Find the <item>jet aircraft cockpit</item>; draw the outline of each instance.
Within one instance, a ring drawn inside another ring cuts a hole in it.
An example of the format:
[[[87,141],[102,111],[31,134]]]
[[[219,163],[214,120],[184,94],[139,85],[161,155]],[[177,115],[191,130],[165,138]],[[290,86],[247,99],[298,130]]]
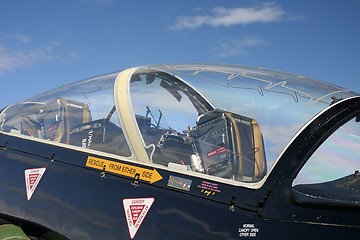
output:
[[[205,175],[231,184],[242,183],[256,183],[263,179],[301,129],[316,115],[336,102],[357,95],[353,92],[304,77],[257,68],[238,66],[208,65],[159,65],[139,67],[78,82],[50,91],[9,106],[1,112],[0,121],[1,131],[54,144],[92,152],[100,151],[119,159],[167,168],[174,171],[187,172],[191,175]]]

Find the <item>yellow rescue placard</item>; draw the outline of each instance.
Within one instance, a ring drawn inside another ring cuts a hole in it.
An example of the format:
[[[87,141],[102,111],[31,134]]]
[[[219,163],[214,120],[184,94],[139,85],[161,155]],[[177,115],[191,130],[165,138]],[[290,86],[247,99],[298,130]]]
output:
[[[151,184],[160,180],[163,179],[162,177],[156,169],[149,169],[135,166],[127,164],[117,162],[103,159],[90,156],[88,156],[86,164],[87,167],[96,168],[94,169],[104,170],[107,172],[109,172],[129,177],[134,178],[136,173],[140,174],[140,180],[142,180],[151,183]]]

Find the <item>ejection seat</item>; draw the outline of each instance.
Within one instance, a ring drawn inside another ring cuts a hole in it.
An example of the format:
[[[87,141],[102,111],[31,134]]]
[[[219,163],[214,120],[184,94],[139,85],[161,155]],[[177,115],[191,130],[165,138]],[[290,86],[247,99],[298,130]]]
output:
[[[230,177],[237,181],[252,182],[259,181],[266,173],[267,169],[262,135],[259,125],[255,119],[250,118],[222,110],[216,109],[200,116],[197,123],[196,130],[192,131],[191,135],[194,141],[202,165],[197,166],[201,169],[202,167],[206,173],[226,178]]]
[[[183,134],[169,131],[162,136],[157,146],[161,149],[162,159],[158,155],[155,162],[165,164],[172,162],[185,165],[193,171],[199,172],[224,178],[232,179],[245,182],[255,182],[261,180],[265,175],[267,170],[267,166],[265,157],[263,139],[259,125],[255,119],[250,118],[222,110],[217,109],[208,112],[199,116],[196,126]]]
[[[91,121],[91,116],[88,105],[78,102],[71,100],[59,98],[60,99],[55,99],[43,105],[39,108],[37,113],[28,114],[23,116],[21,122],[22,131],[27,133],[32,136],[57,142],[69,143],[70,137],[70,130],[72,126],[78,125],[87,122]]]

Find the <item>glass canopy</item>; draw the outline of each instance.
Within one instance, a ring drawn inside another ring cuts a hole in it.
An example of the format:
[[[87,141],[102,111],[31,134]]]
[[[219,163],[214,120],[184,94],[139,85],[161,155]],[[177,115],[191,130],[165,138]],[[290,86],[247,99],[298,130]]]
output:
[[[226,179],[245,182],[257,182],[265,176],[298,131],[317,114],[338,101],[358,94],[339,87],[305,77],[258,68],[233,65],[181,64],[172,65],[157,65],[133,68],[129,76],[122,77],[120,72],[89,79],[52,90],[7,107],[1,112],[0,119],[1,131],[44,140],[57,144],[65,144],[115,155],[121,159],[146,162],[170,167],[174,165],[189,172],[197,172]],[[136,135],[140,136],[148,159],[137,160],[133,152],[137,150],[130,141],[135,136],[125,131],[128,124],[121,115],[131,115],[137,127]],[[119,81],[125,82],[121,86],[127,88],[120,91],[116,86]],[[120,106],[129,106],[126,111]]]

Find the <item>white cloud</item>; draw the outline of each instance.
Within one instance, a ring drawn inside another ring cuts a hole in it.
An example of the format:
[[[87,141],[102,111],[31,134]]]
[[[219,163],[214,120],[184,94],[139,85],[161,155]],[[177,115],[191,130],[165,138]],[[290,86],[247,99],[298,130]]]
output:
[[[57,41],[54,41],[50,42],[46,47],[45,45],[45,49],[47,53],[51,53],[55,51],[53,50],[56,50],[57,47],[61,45],[61,43]]]
[[[222,58],[230,57],[243,56],[247,54],[250,48],[251,48],[266,44],[266,41],[260,38],[256,37],[247,37],[249,38],[224,40],[217,43],[215,47],[211,50],[211,53],[216,56]]]
[[[7,72],[13,71],[20,68],[37,64],[41,62],[48,61],[63,61],[64,57],[63,56],[65,53],[66,58],[74,58],[79,57],[77,53],[68,49],[64,51],[63,47],[61,42],[57,41],[53,41],[44,46],[38,47],[31,37],[25,34],[19,33],[15,33],[17,34],[9,35],[4,37],[0,37],[0,74]]]
[[[186,16],[180,16],[176,18],[176,23],[171,27],[174,29],[187,29],[196,28],[204,25],[208,25],[214,27],[224,26],[227,27],[235,25],[243,25],[255,23],[263,23],[279,21],[285,14],[285,13],[281,8],[274,4],[264,4],[260,6],[250,7],[227,8],[219,7],[212,9],[212,14],[208,15]]]
[[[35,63],[43,60],[49,57],[47,55],[44,50],[38,49],[10,49],[5,46],[5,45],[0,43],[0,74],[9,71],[11,71],[19,67],[31,65]]]
[[[7,36],[6,39],[17,42],[24,43],[28,43],[32,41],[32,38],[30,36],[20,33],[15,33],[15,34]]]

